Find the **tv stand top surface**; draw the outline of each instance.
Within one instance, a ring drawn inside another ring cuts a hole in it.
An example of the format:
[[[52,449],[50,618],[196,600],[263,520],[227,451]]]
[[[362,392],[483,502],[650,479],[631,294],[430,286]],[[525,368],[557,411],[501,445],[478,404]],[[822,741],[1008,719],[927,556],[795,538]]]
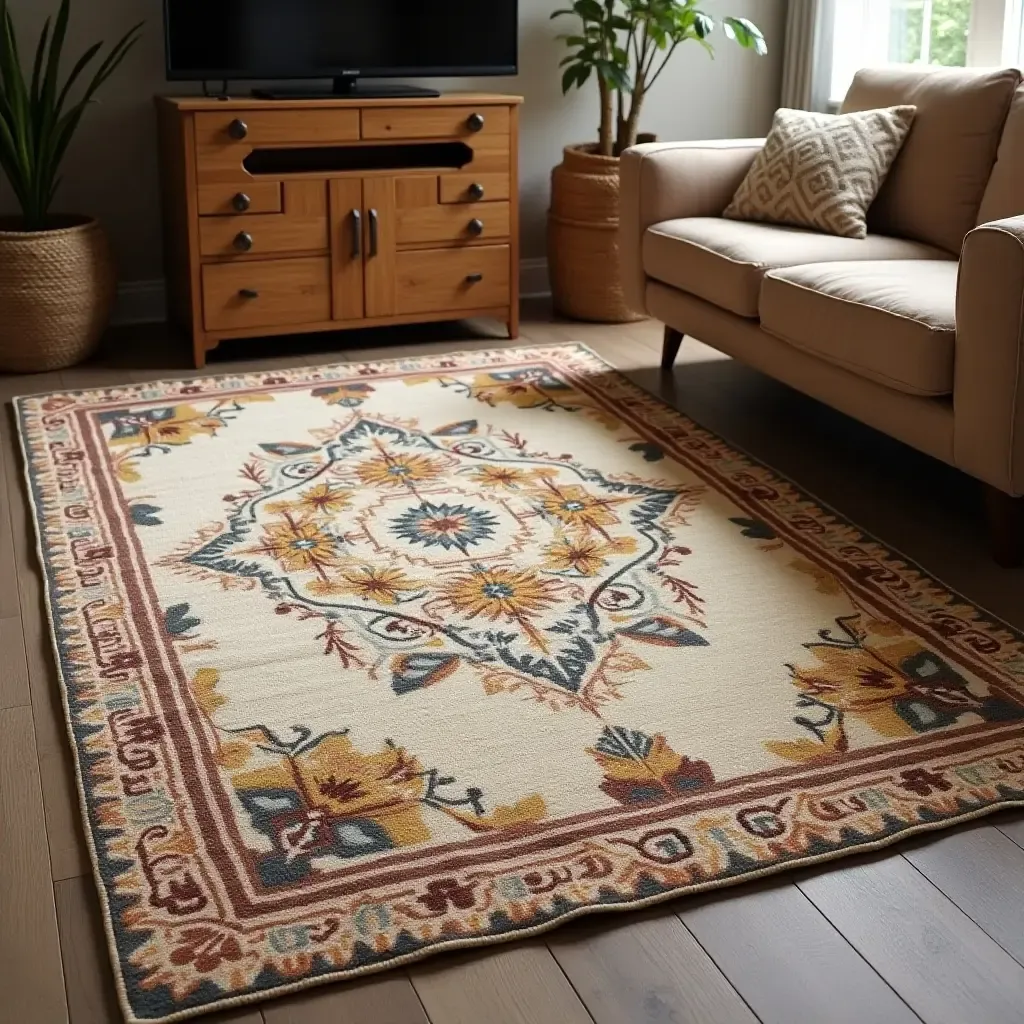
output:
[[[169,105],[182,112],[222,110],[260,110],[347,108],[422,106],[499,106],[520,105],[523,101],[522,96],[499,94],[467,92],[447,92],[438,97],[369,98],[356,96],[352,97],[335,97],[319,99],[283,99],[267,100],[245,95],[231,96],[227,98],[196,96],[158,96],[158,102]]]

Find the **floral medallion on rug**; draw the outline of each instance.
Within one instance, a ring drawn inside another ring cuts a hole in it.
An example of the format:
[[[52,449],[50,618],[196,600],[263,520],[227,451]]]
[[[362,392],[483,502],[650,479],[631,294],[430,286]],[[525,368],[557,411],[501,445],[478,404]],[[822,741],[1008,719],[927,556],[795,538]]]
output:
[[[849,853],[1024,801],[1024,647],[1022,637],[619,375],[582,347],[568,345],[151,384],[19,399],[18,409],[84,815],[123,1007],[130,1021],[166,1021],[407,962],[435,951],[528,935],[588,911],[627,908]]]

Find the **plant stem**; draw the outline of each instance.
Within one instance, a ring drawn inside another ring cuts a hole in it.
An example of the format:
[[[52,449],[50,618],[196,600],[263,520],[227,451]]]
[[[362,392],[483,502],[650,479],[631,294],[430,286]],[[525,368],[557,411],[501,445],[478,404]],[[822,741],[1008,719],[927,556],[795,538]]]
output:
[[[601,117],[599,139],[599,151],[602,156],[613,156],[613,150],[613,95],[611,86],[601,77],[599,81],[601,104]]]

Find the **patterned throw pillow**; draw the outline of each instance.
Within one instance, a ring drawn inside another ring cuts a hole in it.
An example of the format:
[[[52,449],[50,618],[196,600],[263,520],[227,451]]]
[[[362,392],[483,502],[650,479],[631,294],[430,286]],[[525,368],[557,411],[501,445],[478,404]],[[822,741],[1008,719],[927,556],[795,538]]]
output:
[[[724,213],[724,217],[805,227],[844,237],[863,238],[867,234],[866,214],[911,128],[916,110],[914,106],[900,106],[835,115],[787,109],[778,110],[763,148]]]

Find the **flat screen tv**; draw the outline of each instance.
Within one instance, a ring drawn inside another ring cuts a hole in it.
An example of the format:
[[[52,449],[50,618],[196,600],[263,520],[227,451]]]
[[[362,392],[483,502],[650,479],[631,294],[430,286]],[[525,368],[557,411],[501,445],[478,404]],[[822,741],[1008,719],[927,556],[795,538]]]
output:
[[[511,75],[517,73],[518,0],[165,0],[167,73],[170,80],[334,79],[336,92],[348,91],[357,78]]]

